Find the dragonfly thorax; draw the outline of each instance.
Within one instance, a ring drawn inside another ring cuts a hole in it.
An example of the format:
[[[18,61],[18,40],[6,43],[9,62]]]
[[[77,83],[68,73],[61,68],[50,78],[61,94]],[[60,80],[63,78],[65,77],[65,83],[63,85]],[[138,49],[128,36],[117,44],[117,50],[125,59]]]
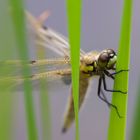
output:
[[[90,76],[95,75],[99,75],[103,72],[101,71],[113,69],[115,64],[116,64],[117,58],[117,56],[115,52],[111,49],[107,49],[105,50],[104,50],[100,53],[94,54],[96,53],[91,52],[86,54],[81,62],[80,68],[82,72],[83,72],[90,75]]]
[[[81,61],[80,70],[84,73],[91,75],[90,76],[96,73],[97,66],[96,61],[96,55],[92,55],[94,54],[91,52],[89,53],[87,53]]]

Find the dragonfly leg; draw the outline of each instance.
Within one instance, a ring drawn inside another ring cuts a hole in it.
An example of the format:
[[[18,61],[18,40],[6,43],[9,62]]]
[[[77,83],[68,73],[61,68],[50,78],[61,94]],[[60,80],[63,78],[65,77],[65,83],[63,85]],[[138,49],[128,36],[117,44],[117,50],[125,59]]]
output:
[[[115,78],[112,74],[105,70],[104,72],[105,74],[106,75],[114,80]]]
[[[108,92],[119,92],[123,94],[127,94],[127,92],[124,92],[120,90],[115,90],[107,89],[106,80],[105,79],[105,75],[102,76],[103,82],[104,90]]]
[[[110,107],[111,103],[107,100],[107,97],[105,95],[104,92],[102,91],[101,86],[102,85],[102,78],[100,77],[100,79],[99,79],[99,84],[98,84],[98,96],[101,100],[103,100],[105,103],[107,103],[108,106]],[[101,96],[101,94],[103,95]],[[102,97],[103,96],[103,97]]]
[[[110,107],[113,107],[116,111],[116,112],[120,119],[121,117],[122,119],[122,117],[119,112],[117,106],[114,105],[110,103],[107,99],[105,95],[101,89],[102,79],[102,77],[100,77],[98,87],[98,97],[103,101]],[[103,98],[101,95],[102,92]]]
[[[101,97],[105,99],[104,100],[108,101],[106,102],[108,106],[109,107],[110,107],[110,103],[109,103],[107,98],[101,88],[101,91],[100,91],[103,97]]]
[[[122,72],[128,72],[130,70],[120,70],[116,72],[112,73],[109,72],[105,70],[104,72],[106,75],[114,80],[116,78],[113,76]]]
[[[111,76],[118,74],[122,72],[128,72],[130,70],[120,70],[118,71],[110,74],[113,75]]]

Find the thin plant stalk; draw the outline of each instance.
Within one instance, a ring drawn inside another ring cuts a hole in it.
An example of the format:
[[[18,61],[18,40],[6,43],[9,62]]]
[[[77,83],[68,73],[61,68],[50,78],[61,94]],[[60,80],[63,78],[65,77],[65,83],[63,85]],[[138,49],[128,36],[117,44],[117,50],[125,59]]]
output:
[[[82,3],[81,0],[67,0],[67,6],[68,20],[69,38],[71,54],[71,58],[72,72],[72,87],[74,102],[75,117],[76,127],[76,134],[75,139],[78,140],[80,139],[79,130],[79,117],[78,113],[79,109],[79,66],[80,48],[80,38],[81,20],[81,7]]]
[[[22,67],[22,72],[23,76],[31,75],[29,67],[23,62],[28,62],[28,51],[26,41],[26,37],[25,21],[24,12],[23,1],[21,0],[9,0],[13,21],[15,33],[16,38],[17,42],[17,49],[20,59],[23,60]],[[32,90],[31,82],[29,80],[25,80],[23,83],[24,90],[25,108],[26,113],[27,129],[27,136],[28,140],[37,140],[38,138],[38,136],[36,124],[35,114],[33,105]]]
[[[140,85],[139,87],[140,83],[140,81],[139,79],[138,85],[138,89],[136,99],[136,101],[134,113],[133,122],[131,123],[133,123],[131,128],[131,132],[129,136],[130,136],[130,140],[140,140],[140,131],[139,133],[140,127]]]
[[[108,133],[108,140],[125,140],[126,138],[126,127],[127,111],[127,107],[128,89],[128,81],[129,71],[125,71],[118,74],[115,77],[114,89],[120,90],[124,92],[127,92],[127,94],[121,94],[120,92],[116,93],[114,91],[113,95],[112,104],[116,105],[120,114],[122,117],[123,118],[119,118],[114,109],[112,107],[111,111],[109,124]],[[132,9],[132,0],[124,0],[124,5],[122,19],[121,30],[120,35],[120,39],[118,53],[117,62],[116,71],[123,70],[127,70],[129,69],[130,57],[130,49],[131,31],[131,27]]]
[[[42,140],[50,140],[52,139],[51,132],[51,114],[50,105],[49,98],[47,90],[47,79],[42,79],[39,81],[40,89],[40,110],[42,130]],[[41,46],[37,46],[37,54],[39,59],[44,59],[45,57],[45,48],[44,48]],[[38,71],[41,72],[41,70]]]
[[[7,66],[5,66],[1,65],[0,72],[0,139],[3,140],[8,140],[13,138],[12,131],[12,122],[13,104],[13,97],[12,88],[9,87],[11,83],[11,81],[2,82],[1,79],[5,77],[7,74],[12,73],[12,71],[13,69]],[[11,58],[15,55],[14,51],[10,51],[13,50],[15,44],[14,39],[14,33],[13,33],[11,24],[12,22],[9,15],[8,10],[9,6],[5,0],[1,0],[0,3],[0,17],[1,21],[0,28],[0,60],[6,60]]]

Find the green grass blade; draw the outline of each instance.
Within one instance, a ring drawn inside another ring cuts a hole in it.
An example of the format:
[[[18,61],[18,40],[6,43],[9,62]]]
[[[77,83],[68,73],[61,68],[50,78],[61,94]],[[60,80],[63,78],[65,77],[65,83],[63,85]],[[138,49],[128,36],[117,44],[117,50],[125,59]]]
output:
[[[42,133],[42,140],[50,140],[52,139],[51,124],[51,114],[50,105],[49,98],[47,90],[47,84],[46,86],[47,82],[46,79],[41,79],[39,83],[40,87],[40,109],[41,117]],[[42,46],[37,46],[38,58],[40,59],[44,59],[45,57],[45,48],[41,47]],[[39,72],[42,72],[40,69]]]
[[[79,54],[80,46],[80,38],[81,20],[81,4],[82,6],[81,0],[67,0],[67,5],[68,19],[69,37],[70,47],[71,51],[71,55],[72,73],[72,85],[73,89],[74,105],[75,114],[76,130],[76,140],[78,140],[80,139],[79,132],[79,117],[78,113],[79,107],[79,74],[79,60],[80,52]]]
[[[20,59],[26,61],[28,60],[28,51],[26,41],[26,37],[25,39],[26,33],[25,25],[23,1],[21,0],[9,0],[11,6],[10,6],[12,14],[14,25],[15,33],[18,47],[17,48],[19,55]],[[26,80],[23,84],[24,85],[24,89],[25,105],[26,114],[27,126],[28,139],[31,140],[37,140],[38,138],[37,127],[36,129],[35,115],[33,105],[32,91],[32,87],[30,81]],[[22,70],[23,76],[25,76],[30,75],[30,71],[29,67],[25,64],[23,62],[23,68],[22,66],[23,72]]]
[[[40,103],[41,101],[40,105],[41,111],[40,109],[41,113],[41,117],[42,131],[42,140],[51,140],[52,138],[51,133],[52,135],[51,128],[51,115],[50,104],[48,94],[47,95],[46,81],[40,81]]]
[[[140,140],[140,85],[139,87],[140,83],[140,81],[139,79],[138,88],[136,99],[136,103],[134,113],[133,121],[132,124],[133,122],[130,135],[130,140]]]
[[[12,122],[13,104],[13,97],[12,88],[9,87],[10,81],[4,82],[1,81],[1,78],[7,76],[7,74],[11,73],[13,69],[9,67],[1,65],[0,66],[0,140],[12,140],[12,130],[13,130],[12,126]],[[15,54],[14,49],[15,45],[14,38],[14,34],[12,30],[12,22],[11,20],[8,12],[9,6],[5,0],[1,0],[0,3],[0,17],[1,21],[0,28],[0,60],[6,60],[14,57]]]
[[[117,66],[116,71],[123,70],[123,69],[125,70],[129,69],[130,50],[130,45],[131,27],[132,8],[132,0],[124,0],[124,5],[122,19],[121,33],[120,38],[120,42],[118,52]],[[108,133],[108,140],[125,140],[126,131],[127,107],[127,100],[128,96],[126,93],[126,95],[119,93],[113,93],[113,98],[112,103],[118,107],[119,112],[123,118],[119,118],[113,108],[111,110],[109,126]],[[114,89],[117,89],[125,92],[128,91],[128,72],[123,72],[115,76],[115,78]]]

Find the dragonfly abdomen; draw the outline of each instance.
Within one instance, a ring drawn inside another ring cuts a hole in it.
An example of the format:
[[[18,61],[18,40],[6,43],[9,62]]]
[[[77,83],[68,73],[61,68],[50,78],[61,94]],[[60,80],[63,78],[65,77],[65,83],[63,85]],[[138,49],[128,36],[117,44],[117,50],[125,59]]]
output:
[[[75,118],[74,107],[74,103],[72,94],[72,90],[71,89],[71,93],[68,99],[68,103],[66,111],[64,118],[64,124],[62,130],[62,132],[65,132],[69,129]],[[80,73],[79,89],[79,109],[80,109],[84,101],[87,91],[89,83],[90,78],[89,80],[89,78],[85,78],[85,75],[82,73]]]

